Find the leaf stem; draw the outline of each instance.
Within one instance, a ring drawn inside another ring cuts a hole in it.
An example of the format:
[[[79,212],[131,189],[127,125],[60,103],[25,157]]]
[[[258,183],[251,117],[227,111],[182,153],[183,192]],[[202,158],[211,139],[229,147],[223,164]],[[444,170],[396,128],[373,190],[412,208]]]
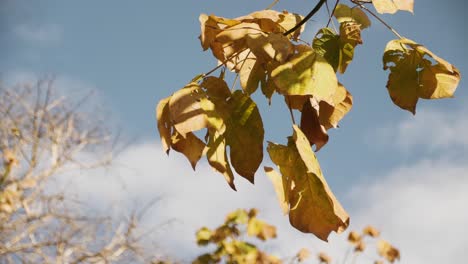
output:
[[[287,103],[291,118],[293,125],[295,125],[296,124],[293,112],[291,106],[290,102],[288,97],[286,95],[285,99],[286,98]]]
[[[312,10],[297,24],[292,28],[284,33],[283,35],[286,36],[294,32],[298,29],[305,23],[314,15],[319,11],[322,6],[326,1],[327,0],[320,0]]]
[[[382,19],[373,12],[363,5],[360,1],[356,0],[352,0],[350,1],[357,5],[366,11],[380,22],[397,36],[398,38],[403,39],[404,37],[398,33],[395,29],[388,24]]]
[[[265,8],[265,10],[269,10],[270,9],[280,1],[278,0],[274,0],[269,6]]]
[[[328,27],[331,21],[332,23],[332,24],[335,29],[336,30],[335,26],[332,20],[332,18],[336,9],[337,5],[339,4],[340,0],[336,0],[335,4],[331,13],[329,13],[329,17],[326,27]],[[328,9],[328,4],[327,6],[327,11]]]

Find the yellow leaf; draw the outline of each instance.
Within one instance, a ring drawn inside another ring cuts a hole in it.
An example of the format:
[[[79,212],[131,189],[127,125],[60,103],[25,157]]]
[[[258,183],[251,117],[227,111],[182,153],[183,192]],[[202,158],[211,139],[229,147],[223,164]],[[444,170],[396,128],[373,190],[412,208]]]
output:
[[[399,10],[408,11],[412,13],[414,12],[413,7],[414,9],[414,0],[373,0],[372,2],[376,10],[381,14],[388,13],[393,14],[397,12]]]
[[[398,249],[394,247],[388,242],[384,240],[380,240],[377,244],[377,247],[379,255],[383,257],[387,260],[392,263],[396,260],[400,260],[400,253]]]
[[[355,247],[354,250],[356,252],[363,252],[365,250],[366,246],[366,245],[363,241],[359,241]]]
[[[163,149],[166,153],[169,153],[171,141],[171,134],[172,126],[170,118],[169,105],[170,96],[166,98],[162,99],[158,104],[156,110],[157,127],[159,132],[162,145]]]
[[[305,48],[301,46],[302,50],[293,56],[285,63],[277,67],[272,71],[271,75],[278,88],[278,92],[284,95],[312,95],[318,101],[329,101],[337,88],[337,79],[333,68],[323,57],[319,55],[311,48]]]
[[[338,4],[335,9],[334,13],[333,14],[336,18],[339,23],[350,22],[355,22],[361,25],[361,28],[364,29],[370,26],[371,22],[366,14],[357,6],[351,8],[346,5],[342,4]]]
[[[390,69],[390,73],[387,86],[392,101],[398,106],[415,114],[416,105],[419,98],[429,99],[452,98],[460,80],[460,73],[457,68],[446,61],[438,57],[422,45],[416,43],[408,39],[393,40],[388,43],[383,56],[384,69]]]
[[[263,241],[273,238],[277,237],[276,231],[276,227],[268,224],[263,221],[256,218],[252,218],[248,221],[247,230],[247,234],[250,236],[254,236]]]
[[[375,237],[374,238],[379,236],[380,234],[380,233],[377,229],[372,226],[366,226],[363,230],[363,234],[371,237]]]
[[[284,214],[288,214],[289,212],[289,201],[290,183],[286,177],[281,175],[272,168],[270,167],[264,167],[265,172],[272,183],[274,187],[276,193],[280,204],[280,206]]]
[[[308,249],[304,248],[302,248],[296,255],[297,258],[299,262],[303,262],[304,261],[310,257],[310,251]]]
[[[331,191],[328,186],[323,176],[316,158],[306,137],[298,127],[294,124],[294,135],[289,141],[288,146],[271,143],[270,142],[267,149],[273,162],[278,166],[283,176],[291,180],[291,188],[289,194],[290,209],[289,218],[292,225],[299,230],[306,233],[312,233],[322,240],[326,241],[331,231],[341,232],[349,225],[349,217]]]
[[[209,136],[206,153],[208,161],[211,167],[223,175],[230,187],[234,190],[236,190],[234,183],[234,176],[231,169],[229,162],[227,158],[226,149],[226,144],[224,136],[220,135],[217,131],[210,129],[209,132]]]
[[[208,126],[207,118],[205,112],[201,107],[200,100],[206,97],[206,96],[196,83],[191,83],[173,94],[169,101],[169,111],[171,120],[175,129],[184,137],[187,133],[205,128]]]
[[[241,64],[241,68],[239,72],[240,82],[242,88],[247,94],[251,94],[255,92],[258,87],[260,82],[265,79],[266,75],[265,71],[260,62],[253,55],[245,59],[245,61]]]
[[[263,62],[268,62],[272,60],[275,60],[281,63],[284,63],[288,57],[293,51],[293,46],[287,37],[277,33],[271,33],[267,35],[260,34],[247,36],[247,45],[249,48],[258,59]]]
[[[187,133],[185,138],[180,135],[177,131],[171,138],[171,146],[174,150],[179,152],[185,155],[190,162],[194,171],[198,161],[199,161],[202,156],[205,147],[205,143],[197,137],[191,132]]]
[[[331,128],[337,128],[340,120],[351,110],[353,102],[353,98],[351,94],[347,91],[343,85],[339,83],[336,91],[332,98],[333,98],[334,107],[326,102],[319,102],[319,116],[320,124],[327,130]]]
[[[330,257],[326,254],[322,252],[320,252],[318,256],[318,258],[320,262],[321,263],[330,264],[331,262],[331,257]]]
[[[361,242],[361,237],[357,232],[353,231],[351,231],[348,236],[348,241],[353,244],[359,244],[357,243]]]

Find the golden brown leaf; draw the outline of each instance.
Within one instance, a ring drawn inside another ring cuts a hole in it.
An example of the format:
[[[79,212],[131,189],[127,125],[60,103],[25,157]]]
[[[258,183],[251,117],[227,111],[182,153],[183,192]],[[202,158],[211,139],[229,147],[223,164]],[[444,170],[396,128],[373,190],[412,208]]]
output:
[[[366,226],[363,230],[363,234],[374,238],[379,236],[380,234],[380,233],[377,229],[372,226],[368,225],[370,226]]]
[[[298,262],[302,262],[309,258],[311,253],[310,252],[308,249],[304,248],[302,248],[296,255],[296,256],[298,260]]]
[[[460,73],[457,68],[446,61],[438,57],[423,46],[408,39],[393,40],[388,43],[383,56],[384,69],[390,69],[390,73],[387,85],[388,91],[393,102],[400,107],[409,111],[415,114],[416,105],[419,98],[429,99],[452,98],[460,80]]]
[[[184,138],[187,133],[208,127],[207,117],[199,102],[206,97],[204,93],[201,92],[199,86],[195,83],[191,83],[173,94],[169,101],[169,107],[170,117],[174,127]]]
[[[171,147],[176,151],[181,153],[185,155],[190,162],[194,171],[198,161],[199,161],[202,156],[205,147],[205,143],[197,137],[191,132],[187,133],[185,138],[180,135],[177,131],[171,138]]]
[[[325,128],[320,124],[319,115],[319,107],[317,102],[312,98],[304,103],[302,110],[301,120],[300,123],[300,127],[302,131],[305,135],[311,144],[316,146],[315,151],[319,151],[328,141],[329,137]]]
[[[338,4],[335,9],[334,13],[333,14],[336,18],[339,23],[351,22],[355,22],[359,24],[359,26],[360,24],[362,29],[369,27],[371,24],[371,22],[368,17],[358,6],[351,8],[346,5],[342,4]]]
[[[236,190],[234,183],[234,176],[232,172],[231,167],[227,158],[226,149],[226,144],[224,136],[220,135],[218,132],[211,129],[209,132],[209,137],[207,147],[207,153],[206,153],[208,161],[211,167],[223,175],[230,187],[234,190]]]
[[[387,260],[392,263],[396,260],[400,260],[400,254],[398,249],[394,247],[388,242],[384,240],[380,240],[377,245],[377,247],[379,255],[383,257]]]
[[[287,146],[276,144],[270,142],[267,149],[273,162],[279,167],[282,177],[287,179],[288,185],[282,184],[285,191],[289,191],[289,199],[290,205],[289,218],[292,225],[299,230],[306,233],[312,233],[322,240],[326,241],[330,232],[341,232],[349,225],[349,217],[331,191],[328,186],[323,176],[316,158],[306,137],[298,127],[294,124],[294,135],[289,141]]]
[[[320,124],[327,130],[331,128],[337,128],[340,120],[351,110],[353,102],[353,98],[351,94],[347,91],[343,85],[339,83],[335,93],[333,95],[332,100],[334,104],[333,106],[325,102],[319,102],[319,114]]]
[[[207,76],[209,77],[204,78],[202,83],[199,85],[203,88],[206,89],[208,96],[212,97],[216,99],[222,99],[224,100],[228,98],[231,94],[230,90],[228,86],[224,80],[220,78],[212,76]]]
[[[264,69],[263,69],[262,65],[253,54],[248,57],[241,63],[241,67],[239,73],[240,83],[242,88],[247,94],[251,94],[255,92],[258,87],[260,82],[266,78],[266,74]]]
[[[280,204],[280,206],[284,214],[288,214],[289,212],[289,193],[291,188],[286,186],[290,185],[288,179],[280,174],[272,168],[270,167],[264,167],[265,172],[272,183]]]
[[[366,246],[366,245],[362,240],[360,241],[355,245],[354,250],[356,252],[363,252],[365,250]]]
[[[169,103],[170,97],[169,97],[162,99],[158,104],[156,110],[157,127],[159,132],[162,145],[164,151],[168,154],[170,149],[172,129],[172,124],[171,124],[169,108]]]
[[[318,256],[319,262],[322,263],[329,264],[333,261],[331,261],[331,257],[324,253],[325,252],[320,252]]]
[[[351,231],[348,236],[348,241],[353,244],[358,244],[362,239],[360,234],[354,231]]]

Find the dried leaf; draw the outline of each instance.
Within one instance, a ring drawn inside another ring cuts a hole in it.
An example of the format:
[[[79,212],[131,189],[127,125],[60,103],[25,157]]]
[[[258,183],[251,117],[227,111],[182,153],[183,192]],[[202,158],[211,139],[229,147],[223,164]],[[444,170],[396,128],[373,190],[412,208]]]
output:
[[[159,132],[162,145],[163,149],[166,153],[169,153],[171,141],[172,127],[171,118],[170,120],[169,103],[170,97],[169,97],[162,99],[158,104],[156,109],[157,127]]]
[[[271,143],[270,142],[267,149],[273,162],[279,167],[281,174],[291,182],[289,194],[290,209],[289,218],[292,225],[300,231],[308,233],[312,233],[322,240],[326,241],[330,232],[341,232],[349,225],[349,217],[331,192],[323,176],[316,158],[306,137],[298,127],[294,125],[294,134],[287,146]]]
[[[311,144],[316,146],[315,151],[319,151],[328,141],[329,137],[325,128],[320,124],[319,115],[319,107],[317,102],[312,98],[304,103],[302,110],[301,120],[300,123],[300,127],[302,131],[305,135]]]
[[[340,120],[351,110],[353,102],[353,98],[351,94],[347,91],[343,85],[339,83],[335,93],[332,100],[333,100],[334,106],[331,105],[325,102],[319,102],[319,116],[320,124],[327,130],[331,128],[337,128]]]
[[[202,93],[199,86],[195,83],[191,83],[173,94],[169,101],[169,110],[171,121],[175,129],[184,137],[187,133],[199,130],[208,127],[207,117],[199,102],[207,96],[203,93]]]
[[[302,248],[296,255],[296,256],[298,260],[298,262],[302,262],[309,258],[311,253],[310,252],[308,249],[304,248]]]
[[[181,153],[185,155],[190,162],[194,171],[198,161],[199,161],[203,154],[205,147],[205,143],[197,137],[191,132],[187,133],[185,138],[180,135],[177,131],[171,138],[171,147],[176,151]]]
[[[226,146],[225,137],[221,135],[216,131],[212,130],[209,130],[209,137],[207,147],[207,151],[206,153],[208,161],[211,167],[223,175],[230,187],[234,190],[236,190],[234,183],[234,176],[232,172],[231,167],[228,160],[226,152]]]
[[[290,187],[290,181],[288,181],[287,177],[284,177],[272,168],[270,167],[264,167],[265,172],[272,183],[280,204],[280,206],[284,214],[288,214],[289,212],[289,193],[291,188]]]
[[[360,234],[354,231],[351,231],[348,236],[348,241],[353,244],[358,244],[362,239]]]
[[[377,229],[372,226],[366,226],[363,230],[363,234],[374,238],[379,236],[380,234],[380,233]]]
[[[444,60],[438,57],[423,46],[408,39],[393,40],[388,43],[383,56],[384,70],[390,69],[390,73],[387,85],[388,91],[393,102],[400,107],[415,114],[416,105],[419,98],[429,99],[452,98],[460,80],[460,73],[457,68]]]
[[[398,249],[394,247],[388,242],[384,240],[380,240],[377,245],[377,247],[379,255],[383,257],[388,261],[392,263],[396,260],[400,260],[400,254]]]
[[[199,85],[203,88],[206,89],[207,95],[216,99],[226,99],[232,95],[228,86],[224,80],[220,78],[212,76],[207,76],[209,77],[204,78],[202,83]]]
[[[363,252],[365,250],[366,246],[366,245],[362,240],[358,242],[354,249],[355,252]]]
[[[331,264],[332,260],[331,262],[331,257],[330,257],[326,254],[322,252],[320,252],[318,256],[319,261],[320,263]]]
[[[256,91],[258,87],[260,82],[266,78],[266,73],[261,64],[252,54],[251,56],[247,57],[241,65],[241,68],[239,72],[240,82],[242,88],[247,94],[251,94]]]

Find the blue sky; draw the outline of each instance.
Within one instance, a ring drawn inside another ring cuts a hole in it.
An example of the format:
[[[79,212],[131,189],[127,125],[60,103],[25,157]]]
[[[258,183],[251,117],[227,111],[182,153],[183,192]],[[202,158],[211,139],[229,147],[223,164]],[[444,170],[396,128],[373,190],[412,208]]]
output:
[[[189,165],[173,153],[169,159],[160,154],[153,110],[157,102],[183,86],[194,76],[217,65],[209,52],[203,52],[198,40],[199,30],[198,17],[200,13],[213,13],[220,16],[237,17],[266,7],[271,1],[222,0],[198,1],[72,1],[46,0],[42,1],[2,0],[0,7],[0,45],[2,57],[0,61],[0,77],[5,80],[20,81],[51,74],[56,75],[58,88],[73,94],[90,90],[97,90],[97,101],[107,109],[129,138],[136,138],[137,142],[123,155],[137,154],[137,150],[147,154],[138,166],[142,175],[152,175],[151,159],[155,164],[164,163],[171,164],[175,167],[185,166],[188,170],[164,166],[164,175],[153,175],[149,184],[155,185],[154,193],[162,186],[173,189],[164,176],[177,177],[177,184],[182,181],[180,188],[190,188],[194,177],[200,177],[209,172],[202,165],[199,173],[190,172]],[[384,14],[383,18],[403,35],[424,45],[435,53],[458,67],[462,74],[462,80],[455,95],[455,100],[419,101],[416,118],[392,104],[385,87],[388,73],[382,70],[381,56],[386,43],[395,37],[373,18],[371,28],[363,32],[364,45],[357,48],[354,60],[340,80],[354,96],[354,107],[341,123],[341,128],[331,132],[330,142],[317,154],[324,172],[331,186],[346,208],[351,208],[352,212],[362,212],[365,206],[372,207],[373,201],[356,201],[356,197],[372,199],[373,195],[365,190],[357,196],[353,190],[361,190],[366,186],[372,188],[386,182],[393,183],[404,172],[415,178],[418,171],[428,171],[427,166],[452,169],[455,179],[460,176],[456,173],[468,174],[464,169],[468,155],[468,125],[466,121],[468,95],[464,78],[467,67],[466,1],[415,0],[415,16],[405,11],[392,16]],[[289,117],[279,97],[274,97],[272,108],[260,97],[261,104],[268,140],[284,143],[291,130]],[[283,0],[274,9],[307,14],[315,1]],[[303,38],[309,42],[318,28],[323,26],[326,13],[322,12],[309,23]],[[221,182],[213,180],[197,187],[201,193],[221,188],[220,196],[230,191]],[[257,203],[243,198],[244,203],[238,202],[225,207],[226,211],[234,206],[247,207]],[[167,213],[158,216],[165,217],[178,217],[183,222],[191,218],[185,214]],[[190,206],[192,196],[174,197],[181,205]],[[225,211],[213,212],[201,205],[200,210],[210,211],[213,218],[221,219]],[[424,174],[419,179],[422,183],[436,181],[429,172],[427,182]],[[398,229],[381,219],[380,224],[398,233]],[[264,180],[260,180],[256,187],[271,191]],[[135,184],[133,195],[146,188]],[[276,205],[274,196],[264,203]],[[226,197],[238,198],[235,193],[228,193]],[[253,188],[243,183],[247,193]],[[210,199],[201,199],[199,203],[210,203]],[[284,224],[285,232],[295,233]],[[192,231],[199,225],[192,223]],[[172,243],[184,243],[176,239]],[[265,177],[259,172],[258,178]]]

